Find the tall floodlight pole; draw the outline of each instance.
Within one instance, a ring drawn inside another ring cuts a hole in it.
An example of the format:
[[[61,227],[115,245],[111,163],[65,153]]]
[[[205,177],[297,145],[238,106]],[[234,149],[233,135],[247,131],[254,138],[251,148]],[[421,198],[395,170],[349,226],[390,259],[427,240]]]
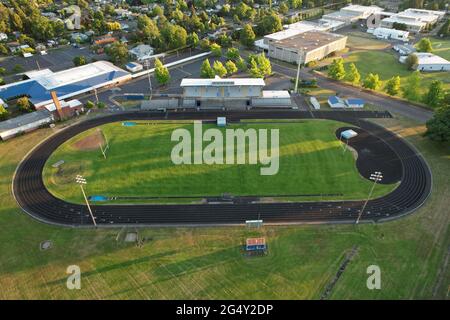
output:
[[[376,172],[372,174],[371,173],[370,180],[374,181],[374,182],[369,193],[369,195],[361,211],[360,212],[356,221],[356,224],[358,224],[360,219],[367,204],[373,192],[375,186],[377,182],[381,181],[383,177],[381,172]]]
[[[295,85],[295,93],[298,93],[298,86],[300,73],[301,65],[301,58],[303,55],[303,49],[300,49],[298,52],[298,59],[297,63],[298,65],[296,78]]]
[[[150,65],[150,61],[148,58],[146,61],[145,59],[145,64],[147,68],[147,73],[149,85],[149,89],[150,95],[149,100],[153,99],[152,98],[152,86],[150,74],[149,69]]]
[[[80,186],[81,190],[87,206],[92,220],[95,227],[97,227],[97,225],[94,217],[85,192],[83,186],[87,184],[86,180],[83,176],[79,175],[76,176],[76,181]]]

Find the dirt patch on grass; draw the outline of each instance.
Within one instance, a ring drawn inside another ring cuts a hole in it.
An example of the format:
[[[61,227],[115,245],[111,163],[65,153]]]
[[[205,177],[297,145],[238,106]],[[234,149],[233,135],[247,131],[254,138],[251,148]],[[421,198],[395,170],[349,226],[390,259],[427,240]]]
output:
[[[64,185],[69,183],[73,183],[75,180],[75,176],[83,172],[83,167],[81,163],[72,164],[68,164],[66,163],[61,166],[54,170],[56,170],[56,171],[52,177],[52,182],[56,185]]]
[[[79,140],[73,144],[73,147],[78,150],[83,151],[88,151],[95,150],[99,148],[99,145],[104,145],[105,142],[104,137],[101,131],[100,130],[96,130],[91,134]]]

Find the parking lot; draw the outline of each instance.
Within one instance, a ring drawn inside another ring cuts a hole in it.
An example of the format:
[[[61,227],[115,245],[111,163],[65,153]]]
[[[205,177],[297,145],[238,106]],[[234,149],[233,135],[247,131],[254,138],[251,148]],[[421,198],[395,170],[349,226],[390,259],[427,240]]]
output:
[[[49,68],[54,72],[74,67],[73,60],[74,57],[84,55],[89,63],[94,58],[97,60],[101,60],[106,58],[105,54],[100,55],[92,53],[88,48],[89,47],[74,48],[70,46],[65,46],[58,48],[48,50],[46,55],[35,54],[31,57],[26,58],[21,56],[16,56],[0,58],[0,66],[6,68],[7,72],[12,73],[14,66],[19,65],[23,68],[21,72],[33,70]],[[5,81],[8,83],[16,81],[20,79],[20,75],[15,74],[4,76]]]

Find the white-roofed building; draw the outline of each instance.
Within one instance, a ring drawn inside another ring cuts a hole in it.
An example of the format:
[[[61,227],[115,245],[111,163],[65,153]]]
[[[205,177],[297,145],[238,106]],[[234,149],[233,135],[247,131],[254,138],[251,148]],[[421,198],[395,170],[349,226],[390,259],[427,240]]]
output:
[[[0,139],[5,140],[14,137],[23,133],[38,129],[42,126],[52,123],[54,119],[53,115],[49,111],[45,110],[40,110],[33,112],[29,113],[4,121],[0,122]]]
[[[154,53],[154,50],[150,45],[141,44],[129,50],[129,54],[135,59],[138,61],[143,61],[151,58]]]
[[[264,44],[268,46],[272,43],[278,41],[286,39],[300,34],[306,31],[303,30],[294,28],[289,28],[284,30],[274,33],[264,36]]]
[[[329,20],[335,20],[343,22],[348,25],[359,20],[364,20],[371,16],[371,15],[379,13],[383,11],[384,9],[377,6],[349,5],[339,10],[340,11],[333,12],[329,14],[323,15],[322,19]]]
[[[336,20],[331,20],[322,18],[322,19],[319,20],[319,25],[322,31],[335,31],[345,26],[346,24],[345,22]]]
[[[428,72],[431,71],[450,71],[450,62],[447,60],[439,56],[435,55],[431,53],[425,53],[421,52],[419,53],[414,53],[418,58],[418,63],[416,67],[416,70]]]
[[[340,13],[345,13],[358,15],[359,19],[366,19],[373,14],[375,14],[384,11],[384,9],[380,7],[373,5],[374,6],[353,5],[352,4],[340,9]]]
[[[240,108],[239,107],[263,106],[273,105],[278,106],[290,104],[290,94],[286,91],[262,91],[265,84],[264,78],[231,78],[223,79],[217,76],[212,79],[192,79],[186,78],[182,80],[180,85],[183,89],[183,105],[195,106],[204,108],[213,107]]]
[[[69,108],[68,111],[63,111],[66,112],[75,112],[77,109],[78,111],[81,110],[83,108],[83,104],[78,100],[76,99],[74,99],[69,101],[61,100],[59,101],[62,109]],[[44,108],[53,113],[57,111],[54,103],[51,103],[51,104],[44,106],[46,107]]]
[[[285,39],[269,43],[269,48],[268,55],[273,58],[291,63],[298,63],[305,64],[309,62],[321,60],[331,53],[344,49],[346,45],[347,37],[342,35],[327,32],[315,31],[307,31]]]
[[[300,21],[291,24],[285,25],[284,26],[285,29],[293,29],[298,30],[302,32],[305,32],[313,30],[320,30],[324,31],[321,26],[317,23],[312,22],[308,21]]]
[[[402,24],[406,25],[408,31],[412,32],[417,33],[421,31],[427,27],[436,23],[444,17],[445,13],[440,11],[436,11],[419,9],[410,8],[386,18],[381,21],[381,27],[392,28],[395,22],[397,24]]]

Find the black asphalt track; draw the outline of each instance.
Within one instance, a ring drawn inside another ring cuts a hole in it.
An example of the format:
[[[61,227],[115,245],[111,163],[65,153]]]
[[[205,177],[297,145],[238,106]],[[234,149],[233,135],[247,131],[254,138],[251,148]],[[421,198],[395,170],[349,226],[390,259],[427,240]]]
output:
[[[401,163],[400,184],[394,191],[387,195],[369,201],[362,216],[361,222],[390,220],[412,212],[424,203],[431,191],[432,178],[430,170],[423,158],[413,147],[393,133],[363,118],[390,117],[390,113],[365,111],[318,111],[312,112],[273,110],[254,110],[246,111],[170,112],[171,113],[134,112],[120,113],[88,120],[69,127],[53,135],[30,152],[18,166],[13,181],[13,193],[20,207],[31,216],[43,222],[67,226],[93,226],[86,206],[69,203],[55,197],[45,188],[42,177],[42,171],[49,156],[63,143],[72,137],[88,129],[107,123],[117,121],[171,119],[169,120],[196,119],[213,120],[218,116],[226,116],[229,120],[250,119],[294,119],[317,118],[342,121],[360,129],[370,140],[373,135],[379,144],[385,144],[385,150],[394,151]],[[151,226],[214,225],[224,225],[243,224],[247,220],[261,218],[266,223],[350,223],[355,221],[365,201],[317,201],[313,202],[269,203],[236,203],[177,205],[92,205],[93,213],[99,226],[147,225]],[[355,146],[357,150],[362,148]]]
[[[358,156],[356,162],[357,168],[361,175],[367,179],[375,172],[382,172],[383,176],[382,180],[378,183],[385,184],[391,184],[400,181],[402,176],[402,164],[397,154],[384,141],[377,137],[360,128],[352,127],[345,127],[337,129],[336,136],[339,140],[341,132],[350,129],[358,133],[356,137],[349,139],[348,141],[348,145],[357,151]],[[340,139],[345,143],[347,142],[345,139]]]

